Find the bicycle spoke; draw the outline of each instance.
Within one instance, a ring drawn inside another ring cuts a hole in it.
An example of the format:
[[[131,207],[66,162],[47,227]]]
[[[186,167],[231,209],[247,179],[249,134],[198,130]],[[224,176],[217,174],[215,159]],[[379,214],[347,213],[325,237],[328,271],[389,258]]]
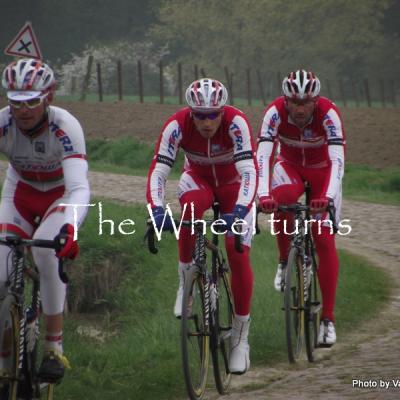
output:
[[[183,298],[183,314],[181,318],[182,328],[182,357],[185,381],[190,399],[199,399],[203,396],[205,389],[207,377],[209,360],[209,341],[208,322],[206,319],[204,300],[205,294],[204,292],[203,277],[193,269],[187,276]]]
[[[227,392],[231,377],[229,370],[230,340],[233,316],[233,309],[231,293],[230,289],[229,276],[227,273],[223,273],[219,278],[213,322],[212,349],[213,371],[216,384],[219,393],[223,394]]]
[[[288,355],[289,361],[292,363],[299,359],[302,353],[304,338],[304,305],[303,280],[300,257],[296,248],[292,248],[290,252],[285,274],[284,307],[285,312],[286,334]]]

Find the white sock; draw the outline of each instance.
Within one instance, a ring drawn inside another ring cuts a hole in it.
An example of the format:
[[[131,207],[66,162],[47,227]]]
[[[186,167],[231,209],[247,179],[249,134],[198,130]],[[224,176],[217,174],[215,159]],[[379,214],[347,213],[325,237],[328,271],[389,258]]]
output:
[[[236,314],[235,313],[235,317],[238,321],[243,322],[247,322],[250,318],[250,314],[244,315],[244,316]]]
[[[179,282],[179,286],[183,286],[184,284],[184,271],[189,269],[191,263],[184,263],[180,261],[179,260],[178,268]]]

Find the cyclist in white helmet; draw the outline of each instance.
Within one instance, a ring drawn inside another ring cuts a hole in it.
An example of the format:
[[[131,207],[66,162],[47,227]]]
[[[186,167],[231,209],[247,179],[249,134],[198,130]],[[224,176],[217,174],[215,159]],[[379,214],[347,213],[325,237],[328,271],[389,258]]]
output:
[[[339,110],[333,102],[326,98],[319,96],[320,82],[313,72],[300,70],[290,73],[282,82],[283,95],[267,106],[259,134],[257,155],[259,168],[259,183],[258,194],[261,208],[268,213],[276,211],[278,204],[294,204],[304,191],[304,180],[311,184],[311,198],[310,205],[315,214],[316,219],[329,220],[326,210],[329,200],[333,200],[336,210],[336,217],[339,221],[342,195],[341,183],[344,171],[344,157],[345,135]],[[334,308],[339,266],[334,234],[330,234],[330,227],[323,225],[319,234],[317,224],[313,224],[312,229],[319,261],[318,275],[323,301],[320,332],[318,340],[321,345],[332,346],[336,341]],[[274,283],[275,288],[280,292],[283,288],[284,269],[286,266],[291,236],[283,233],[285,220],[290,223],[285,232],[292,232],[293,216],[281,212],[275,219],[281,220],[275,224],[280,259]],[[273,162],[278,142],[280,146],[280,151],[274,163],[272,180],[270,178],[270,166]]]
[[[45,351],[40,369],[41,380],[56,380],[62,378],[67,361],[63,353],[62,339],[63,313],[66,289],[58,275],[58,258],[76,258],[79,249],[77,242],[74,238],[74,212],[73,207],[60,206],[61,203],[87,205],[89,200],[89,186],[87,176],[88,167],[86,157],[84,134],[78,121],[66,110],[49,105],[53,98],[56,83],[53,71],[48,65],[39,60],[25,58],[13,62],[6,67],[2,76],[2,85],[7,91],[8,106],[0,110],[0,151],[8,158],[9,163],[0,201],[0,235],[14,234],[26,238],[51,239],[65,237],[66,243],[56,254],[54,250],[33,248],[32,253],[40,274],[42,306],[46,324]],[[5,285],[11,272],[7,263],[9,250],[6,246],[0,246],[0,288]],[[86,215],[87,207],[77,207],[77,227],[81,225]],[[5,354],[0,354],[0,368],[7,369],[10,361]]]
[[[251,226],[252,215],[251,210],[257,187],[257,179],[255,153],[250,126],[244,114],[236,108],[226,105],[228,96],[226,88],[217,80],[205,78],[193,82],[186,91],[186,99],[188,106],[173,114],[165,123],[155,148],[155,155],[150,167],[148,178],[147,200],[151,205],[157,228],[161,229],[164,218],[165,184],[180,147],[185,153],[185,167],[179,183],[179,200],[182,208],[188,205],[183,215],[183,219],[191,219],[191,202],[194,202],[194,217],[199,220],[205,211],[217,200],[229,228],[236,217],[243,219]],[[235,250],[232,232],[227,233],[225,243],[228,257],[232,272],[232,288],[235,306],[235,313],[231,341],[232,350],[228,369],[233,373],[240,374],[246,372],[250,366],[248,338],[250,319],[250,306],[253,283],[253,276],[249,258],[252,232],[250,228],[243,238],[244,253],[240,254]],[[190,228],[182,228],[178,242],[179,250],[179,287],[175,304],[174,313],[178,318],[181,314],[184,277],[184,272],[191,264],[195,238],[191,233]],[[167,218],[164,225],[165,230],[172,230],[171,220]]]

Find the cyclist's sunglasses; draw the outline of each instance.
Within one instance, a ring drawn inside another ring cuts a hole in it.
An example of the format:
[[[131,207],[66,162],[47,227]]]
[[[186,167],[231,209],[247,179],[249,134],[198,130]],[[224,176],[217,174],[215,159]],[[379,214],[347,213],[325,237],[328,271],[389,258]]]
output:
[[[9,99],[8,102],[10,106],[16,109],[20,109],[24,104],[28,109],[33,109],[39,106],[43,101],[46,96],[45,94],[44,96],[40,96],[35,98],[23,101]]]
[[[201,120],[210,119],[210,120],[214,120],[219,117],[219,115],[222,113],[218,111],[215,112],[207,113],[195,113],[195,112],[192,114],[194,118]]]

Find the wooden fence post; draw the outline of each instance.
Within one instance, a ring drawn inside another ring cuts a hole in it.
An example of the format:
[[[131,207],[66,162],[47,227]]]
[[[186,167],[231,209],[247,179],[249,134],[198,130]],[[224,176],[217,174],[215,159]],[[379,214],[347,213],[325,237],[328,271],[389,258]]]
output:
[[[195,80],[198,80],[199,79],[198,66],[196,65],[194,65],[194,72]]]
[[[391,101],[393,105],[393,107],[397,107],[396,98],[396,94],[395,81],[392,79],[389,86],[390,88],[391,97]]]
[[[252,105],[252,101],[251,84],[251,69],[249,68],[248,67],[246,71],[247,75],[247,89],[248,105],[250,106]]]
[[[71,79],[71,95],[74,95],[76,91],[76,76],[72,76]]]
[[[183,102],[183,96],[182,79],[182,67],[181,63],[178,63],[178,88],[179,104],[182,104]]]
[[[120,60],[118,60],[117,63],[117,79],[118,87],[117,85],[118,91],[118,100],[121,101],[122,101],[123,97],[122,91],[123,93],[122,82],[122,65]]]
[[[357,90],[357,86],[355,81],[354,78],[351,78],[352,94],[352,96],[356,104],[357,109],[359,106],[359,99]]]
[[[88,58],[87,68],[85,77],[84,78],[82,86],[82,90],[81,94],[80,101],[85,101],[90,79],[93,61],[93,57],[91,54]]]
[[[281,73],[279,70],[277,73],[277,96],[280,96],[282,93],[282,80]]]
[[[230,101],[230,104],[234,104],[233,96],[232,79],[232,74],[230,74],[227,66],[225,66],[224,69],[226,82],[227,82],[228,89]]]
[[[163,63],[161,59],[159,63],[160,77],[160,104],[163,104],[164,102],[164,91],[163,74]]]
[[[262,101],[264,106],[266,105],[266,99],[265,95],[263,82],[261,74],[259,70],[257,69],[256,73],[257,75],[258,83],[260,91]]]
[[[331,100],[333,100],[332,92],[330,84],[330,82],[327,78],[326,82],[327,90],[328,98]]]
[[[202,68],[201,67],[200,72],[202,76],[202,78],[206,78],[206,74],[204,69]]]
[[[102,84],[101,71],[101,67],[100,63],[97,63],[97,74],[98,90],[99,102],[102,102],[103,100],[103,93]]]
[[[231,105],[234,105],[233,83],[233,77],[234,75],[232,71],[230,74],[230,93],[231,101]]]
[[[380,79],[380,89],[381,99],[382,107],[384,108],[386,107],[385,90],[384,80],[382,79]]]
[[[339,88],[342,101],[342,102],[345,108],[346,106],[347,108],[347,103],[346,99],[343,85],[343,81],[342,78],[339,78]]]
[[[370,106],[371,108],[371,100],[369,86],[368,80],[366,77],[364,80],[364,84],[366,99],[369,108]]]
[[[137,64],[138,70],[138,85],[139,93],[140,103],[143,103],[144,101],[144,91],[143,78],[142,69],[142,65],[140,60],[139,59]]]

